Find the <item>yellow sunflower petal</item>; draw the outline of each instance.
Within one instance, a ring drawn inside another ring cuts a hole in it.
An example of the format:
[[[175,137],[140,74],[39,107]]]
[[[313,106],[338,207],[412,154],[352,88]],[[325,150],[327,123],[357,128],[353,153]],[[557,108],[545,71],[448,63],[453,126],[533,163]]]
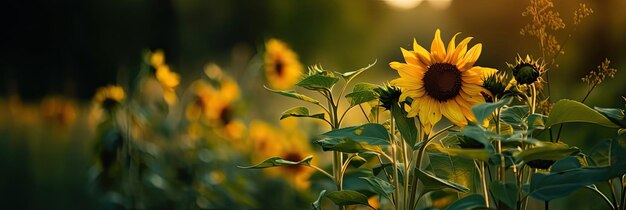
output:
[[[472,69],[462,72],[462,82],[465,83],[471,84],[482,85],[483,83],[483,81],[482,72],[480,72],[472,71],[473,67]]]
[[[443,62],[446,56],[446,50],[443,42],[441,38],[440,31],[438,28],[435,33],[435,36],[432,42],[431,47],[431,59],[434,63],[439,62]]]
[[[444,116],[453,123],[459,126],[463,126],[467,125],[467,122],[458,104],[454,100],[450,100],[443,104],[442,108],[441,106],[441,111]]]
[[[431,99],[430,103],[429,116],[428,120],[429,120],[432,125],[434,125],[438,122],[439,122],[442,116],[441,115],[440,106],[441,108],[441,103]]]
[[[448,56],[447,57],[446,62],[455,64],[460,60],[461,60],[467,51],[467,46],[469,43],[473,38],[474,37],[467,37],[459,43],[459,45],[455,48],[454,52],[447,51],[449,52],[447,53],[452,55]]]
[[[424,66],[430,66],[432,63],[430,56],[430,54],[427,50],[417,43],[415,39],[414,40],[413,45],[413,49],[417,57],[421,62],[423,65]]]
[[[425,95],[425,91],[424,88],[418,88],[420,89],[403,90],[399,98],[401,102],[402,101],[406,100],[407,97],[410,97],[414,99],[417,99]]]
[[[463,58],[457,62],[457,67],[462,71],[466,70],[473,66],[476,61],[479,57],[481,53],[482,48],[482,44],[479,43],[472,47]]]
[[[416,65],[420,64],[417,62],[419,62],[417,57],[415,53],[410,51],[405,50],[404,48],[400,48],[404,58],[406,62],[406,63]]]
[[[455,42],[456,37],[461,33],[459,32],[453,36],[448,44],[447,51],[446,59],[444,60],[448,61],[450,58],[452,54],[453,51],[454,53],[456,46],[456,40]]]
[[[418,89],[424,86],[421,80],[417,80],[410,78],[400,77],[390,82],[392,85],[397,86],[404,89]]]
[[[389,64],[391,68],[397,70],[401,77],[408,77],[416,80],[421,81],[421,79],[426,70],[422,67],[417,65],[408,64],[396,62],[392,62]]]

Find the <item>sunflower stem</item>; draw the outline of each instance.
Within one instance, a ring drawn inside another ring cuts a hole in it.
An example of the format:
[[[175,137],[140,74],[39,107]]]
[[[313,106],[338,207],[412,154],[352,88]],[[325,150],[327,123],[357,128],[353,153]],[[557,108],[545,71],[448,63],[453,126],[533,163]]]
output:
[[[399,209],[400,205],[399,200],[400,196],[400,192],[398,178],[399,178],[398,174],[398,170],[397,163],[398,163],[397,156],[397,146],[395,140],[395,121],[393,117],[390,117],[390,137],[392,154],[393,176],[393,181],[395,188],[395,195],[394,199],[395,199],[394,203],[396,204],[396,208]]]
[[[421,167],[422,159],[425,152],[425,150],[429,142],[433,138],[429,138],[427,133],[425,134],[422,127],[420,125],[420,135],[423,143],[422,144],[418,151],[418,153],[413,172],[413,177],[411,185],[410,202],[410,208],[414,208],[416,204],[417,184],[419,180],[417,175],[418,171]]]
[[[484,161],[481,161],[480,164],[481,173],[480,173],[482,185],[482,190],[484,197],[486,207],[489,208],[490,204],[489,203],[489,196],[488,194],[486,181],[485,176],[485,166]]]

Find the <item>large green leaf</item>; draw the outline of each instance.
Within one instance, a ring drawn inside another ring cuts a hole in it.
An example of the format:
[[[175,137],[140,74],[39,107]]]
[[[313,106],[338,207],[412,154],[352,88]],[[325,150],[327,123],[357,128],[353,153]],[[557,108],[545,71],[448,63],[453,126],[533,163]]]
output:
[[[529,129],[545,129],[545,124],[547,120],[548,117],[544,115],[536,113],[529,115],[527,119],[528,123],[527,124]]]
[[[353,91],[353,92],[348,94],[345,96],[349,102],[351,106],[354,106],[377,99],[377,97],[373,89],[377,88],[378,86],[368,83],[359,83],[354,86]]]
[[[351,139],[358,142],[363,142],[372,145],[389,146],[390,144],[389,135],[386,128],[382,125],[374,123],[369,123],[358,126],[349,127],[333,130],[321,135],[324,136],[334,138],[344,138]]]
[[[518,160],[522,160],[527,163],[534,160],[558,160],[570,156],[578,154],[581,150],[576,147],[570,147],[569,145],[561,143],[557,143],[543,142],[543,145],[527,149],[521,152],[514,154],[514,157]]]
[[[313,156],[308,156],[303,159],[299,161],[295,162],[293,161],[285,160],[279,157],[273,157],[265,160],[255,165],[251,166],[238,166],[239,168],[248,169],[259,169],[273,167],[282,166],[286,166],[301,165],[308,166],[313,158]]]
[[[323,197],[326,192],[326,190],[322,190],[319,194],[317,198],[312,204],[313,209],[316,210],[321,210],[321,201]]]
[[[363,142],[356,141],[350,138],[328,138],[317,141],[317,143],[321,146],[324,151],[336,151],[348,153],[359,153],[364,152],[371,151],[379,153],[382,152],[381,148],[377,145],[373,145]]]
[[[528,105],[520,105],[516,106],[513,106],[502,109],[500,116],[500,118],[503,122],[513,126],[521,126],[525,124],[524,122],[524,118],[529,115],[529,109]]]
[[[392,201],[390,193],[394,192],[395,188],[393,185],[386,181],[377,177],[374,176],[370,177],[359,177],[362,179],[366,181],[372,188],[372,189],[380,195]]]
[[[498,108],[508,104],[512,101],[512,97],[507,97],[495,103],[484,103],[476,105],[472,107],[472,111],[474,114],[477,120],[477,122],[482,122],[488,117]]]
[[[491,153],[489,150],[485,149],[475,149],[453,148],[447,148],[438,144],[431,144],[429,148],[431,150],[437,151],[441,153],[447,154],[451,156],[460,157],[476,160],[487,161],[490,159]]]
[[[402,136],[408,145],[414,145],[417,141],[418,136],[417,129],[414,118],[410,118],[406,117],[408,113],[398,105],[394,104],[392,108],[391,112],[395,121],[396,125]]]
[[[294,107],[290,109],[283,112],[280,119],[282,120],[283,119],[290,117],[305,117],[321,119],[323,120],[325,115],[323,114],[325,113],[320,113],[311,115],[309,112],[308,108],[299,106],[300,107]]]
[[[274,90],[267,87],[264,87],[268,90],[275,93],[292,98],[308,102],[315,104],[319,104],[319,101],[305,95],[297,93],[295,90]]]
[[[490,185],[490,189],[494,198],[504,204],[511,209],[515,209],[517,201],[517,184],[513,183],[501,183],[498,181],[493,180]]]
[[[624,110],[613,108],[606,108],[594,107],[594,109],[606,117],[611,121],[622,128],[626,128],[626,118],[624,112]]]
[[[368,202],[368,197],[365,195],[359,192],[350,190],[341,190],[343,191],[338,191],[327,193],[326,196],[328,198],[332,201],[337,205],[350,205],[359,204],[371,207],[372,208]]]
[[[377,60],[376,60],[371,64],[370,64],[366,67],[364,67],[360,69],[354,71],[346,72],[340,75],[345,79],[343,80],[350,81],[355,77],[357,76],[366,70],[370,68],[376,64]]]
[[[420,181],[421,181],[423,185],[422,194],[426,194],[428,192],[449,188],[462,192],[467,192],[470,190],[464,186],[461,185],[442,178],[440,178],[433,174],[427,171],[421,170],[423,169],[419,169],[416,171]]]
[[[320,73],[314,73],[316,74],[309,75],[304,78],[299,82],[295,85],[297,85],[306,89],[311,90],[330,90],[333,86],[334,84],[338,82],[339,78],[335,76],[331,73],[326,74]]]
[[[445,154],[439,153],[428,153],[429,162],[430,164],[426,167],[439,177],[443,179],[449,180],[455,183],[465,186],[470,189],[475,189],[475,185],[479,185],[479,177],[475,167],[474,161],[469,159],[458,157],[450,156]]]
[[[481,208],[486,208],[486,206],[485,201],[483,196],[478,194],[472,194],[465,197],[454,202],[445,208],[444,210],[467,210]]]
[[[555,104],[550,112],[546,125],[547,128],[557,124],[575,122],[580,122],[596,124],[607,127],[615,128],[619,127],[604,116],[598,112],[583,104],[577,101],[566,99],[562,99]]]

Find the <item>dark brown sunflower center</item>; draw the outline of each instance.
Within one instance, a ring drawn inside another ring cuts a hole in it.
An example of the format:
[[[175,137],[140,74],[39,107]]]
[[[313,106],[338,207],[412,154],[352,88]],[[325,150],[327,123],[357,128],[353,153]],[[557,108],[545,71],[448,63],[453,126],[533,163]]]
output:
[[[282,76],[284,72],[284,65],[282,60],[278,59],[275,64],[274,68],[276,72],[276,73],[278,76]]]
[[[451,64],[445,63],[435,63],[430,66],[424,76],[423,81],[426,92],[429,96],[441,102],[443,102],[452,99],[460,94],[462,83],[461,73],[456,66]]]
[[[284,160],[293,161],[291,162],[296,162],[300,161],[304,158],[300,153],[296,152],[289,152],[284,158]],[[302,166],[296,165],[288,165],[290,166],[286,166],[288,170],[294,173],[296,173],[302,170]]]

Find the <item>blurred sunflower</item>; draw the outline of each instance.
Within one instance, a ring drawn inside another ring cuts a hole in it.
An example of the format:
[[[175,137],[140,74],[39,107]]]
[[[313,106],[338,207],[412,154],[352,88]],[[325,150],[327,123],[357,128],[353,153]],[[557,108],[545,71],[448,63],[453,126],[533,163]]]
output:
[[[71,100],[63,97],[57,96],[50,96],[43,99],[41,103],[40,109],[40,113],[43,119],[54,124],[57,124],[66,127],[72,124],[75,120],[77,116],[77,111],[78,109],[75,103]]]
[[[165,58],[164,54],[162,50],[156,50],[155,52],[151,53],[150,58],[150,64],[155,70],[155,76],[157,80],[161,85],[163,89],[163,95],[166,102],[170,105],[176,104],[177,96],[175,90],[175,88],[179,85],[180,81],[180,76],[176,73],[171,71],[169,66],[165,62]]]
[[[290,89],[298,82],[303,71],[302,66],[299,61],[296,53],[291,50],[286,44],[279,40],[275,39],[271,39],[265,43],[266,51],[264,60],[265,66],[265,76],[269,84],[272,89],[283,90]]]
[[[116,85],[107,85],[109,86],[102,87],[97,90],[95,95],[93,101],[96,106],[104,109],[108,111],[112,110],[120,104],[122,103],[125,98],[125,93],[124,89],[120,86]]]
[[[401,48],[406,63],[391,62],[390,66],[398,72],[401,77],[391,81],[392,85],[402,88],[401,102],[410,96],[413,100],[407,117],[419,117],[427,132],[444,116],[453,123],[459,126],[467,126],[467,120],[476,121],[471,111],[471,107],[477,104],[486,102],[481,92],[488,93],[486,89],[482,87],[484,76],[491,74],[497,69],[475,66],[474,64],[480,55],[482,47],[480,43],[467,50],[468,44],[473,37],[464,38],[457,46],[454,41],[459,32],[452,38],[446,49],[440,35],[441,30],[437,29],[429,52],[421,46],[414,40],[412,52]]]

